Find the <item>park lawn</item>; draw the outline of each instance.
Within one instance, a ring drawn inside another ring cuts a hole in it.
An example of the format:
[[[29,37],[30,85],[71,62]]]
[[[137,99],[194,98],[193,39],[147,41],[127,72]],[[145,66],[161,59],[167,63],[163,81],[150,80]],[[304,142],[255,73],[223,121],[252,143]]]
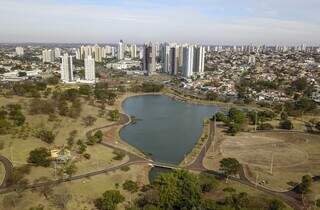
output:
[[[133,165],[135,166],[130,166],[130,170],[126,172],[119,170],[112,172],[78,180],[66,183],[62,183],[54,187],[53,188],[53,194],[61,194],[66,193],[71,194],[71,198],[68,204],[67,209],[82,209],[80,210],[89,209],[94,209],[94,200],[99,197],[107,190],[113,190],[117,189],[115,184],[118,183],[119,185],[118,189],[125,198],[125,202],[119,205],[118,209],[122,210],[129,202],[137,197],[137,193],[131,195],[131,193],[127,192],[122,189],[122,185],[126,180],[130,180],[137,181],[140,187],[141,186],[149,183],[148,176],[149,166],[145,165]],[[16,207],[11,209],[18,210],[27,210],[31,207],[41,204],[45,206],[45,209],[58,210],[56,206],[52,204],[52,201],[46,199],[36,190],[27,190],[22,193],[22,197],[18,198],[17,202]],[[9,194],[0,194],[0,202],[2,202],[4,196]]]
[[[118,165],[119,165],[128,161],[130,157],[126,156],[122,159],[124,160],[115,160],[112,158],[116,156],[113,153],[113,149],[104,146],[99,144],[92,146],[88,146],[87,151],[87,153],[91,155],[90,159],[88,160],[87,160],[83,158],[78,162],[77,161],[76,165],[78,169],[77,174],[83,174],[83,173],[95,171]]]
[[[27,164],[27,159],[31,150],[40,147],[44,147],[51,149],[65,145],[71,131],[77,130],[77,134],[74,141],[75,145],[78,139],[86,140],[86,134],[89,130],[107,125],[113,123],[107,119],[107,110],[104,117],[98,117],[99,108],[89,105],[87,101],[82,104],[82,110],[78,118],[74,119],[57,115],[57,119],[54,121],[48,121],[48,115],[30,115],[28,109],[28,104],[31,99],[15,96],[11,98],[0,97],[0,107],[12,103],[18,103],[22,105],[22,110],[26,118],[26,122],[24,128],[17,128],[14,134],[0,136],[0,141],[4,141],[4,148],[0,150],[0,154],[13,161],[14,166],[19,166]],[[90,154],[91,158],[87,160],[82,157],[80,158],[75,158],[78,160],[76,164],[77,168],[76,174],[81,174],[107,168],[128,161],[127,155],[122,161],[117,161],[112,159],[115,155],[112,153],[113,149],[97,144],[96,145],[87,147],[86,153]],[[55,179],[53,167],[44,168],[42,167],[31,167],[31,171],[29,175],[26,176],[30,183],[41,177],[46,177],[50,179]],[[50,145],[33,136],[38,128],[44,128],[53,131],[56,135],[54,143]],[[97,118],[93,126],[86,127],[83,123],[82,118],[90,115]]]
[[[8,135],[0,135],[0,141],[4,142],[4,147],[1,151],[0,149],[0,154],[6,157],[10,160],[12,161],[14,166],[19,166],[23,165],[27,163],[27,157],[29,156],[29,152],[34,149],[38,147],[45,147],[48,145],[47,144],[34,137],[30,137],[27,139],[22,139],[12,138],[12,136]]]

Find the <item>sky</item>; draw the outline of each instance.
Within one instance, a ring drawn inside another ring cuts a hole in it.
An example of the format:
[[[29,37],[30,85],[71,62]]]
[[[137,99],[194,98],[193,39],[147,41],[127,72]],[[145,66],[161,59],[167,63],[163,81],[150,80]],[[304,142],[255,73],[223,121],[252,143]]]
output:
[[[318,46],[320,42],[320,0],[76,0],[0,0],[0,42],[4,43],[21,42],[80,43],[114,43],[122,39],[126,42],[144,43],[149,41],[158,42],[165,41],[183,43],[196,43],[218,45],[234,45],[251,44],[260,45],[264,44],[273,45],[296,45],[305,44]]]

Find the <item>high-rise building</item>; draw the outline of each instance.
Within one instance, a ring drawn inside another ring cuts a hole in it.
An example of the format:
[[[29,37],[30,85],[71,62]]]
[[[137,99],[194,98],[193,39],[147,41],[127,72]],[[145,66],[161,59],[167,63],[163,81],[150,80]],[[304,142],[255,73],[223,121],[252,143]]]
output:
[[[48,63],[54,62],[55,58],[55,54],[53,50],[49,49],[51,50],[49,50],[46,49],[42,51],[42,55],[43,63],[49,62]]]
[[[77,49],[76,52],[76,59],[78,60],[82,60],[81,51],[81,49]]]
[[[131,53],[129,54],[131,54],[131,58],[136,58],[137,56],[137,46],[134,44],[132,44],[130,48]]]
[[[172,75],[176,75],[178,73],[179,65],[179,49],[178,45],[174,44],[170,44],[164,43],[166,44],[162,44],[160,48],[160,54],[162,61],[162,72],[167,73]]]
[[[124,44],[122,40],[121,39],[118,45],[118,60],[123,60],[124,58],[124,51],[125,47],[124,49]]]
[[[111,55],[112,57],[116,57],[116,53],[114,52],[116,52],[115,47],[111,47]]]
[[[175,46],[170,48],[170,67],[169,71],[171,72],[168,72],[172,75],[176,75],[178,74],[179,64],[179,47],[177,46]]]
[[[93,53],[92,53],[93,51],[91,46],[81,46],[80,51],[80,56],[81,60],[84,59],[90,55],[91,57]]]
[[[144,51],[142,46],[141,48],[140,46],[139,51],[139,58],[142,59],[143,59],[143,53],[144,55],[143,51]]]
[[[15,51],[16,49],[16,55],[19,56],[23,56],[24,54],[24,48],[22,47],[16,47]]]
[[[163,60],[162,63],[162,72],[167,73],[171,72],[170,71],[170,48],[169,44],[164,44],[166,45],[162,45],[161,50],[161,55],[163,56],[161,56]]]
[[[251,65],[255,65],[256,63],[256,59],[254,55],[250,55],[248,60],[248,64]]]
[[[55,48],[54,51],[55,58],[60,58],[61,56],[61,52],[60,48]]]
[[[149,75],[153,74],[156,70],[156,54],[154,45],[151,43],[147,44],[145,44],[143,48],[143,71],[144,71]]]
[[[182,66],[183,71],[182,72],[184,77],[191,77],[193,74],[193,65],[194,57],[193,59],[194,53],[194,47],[192,46],[187,46],[183,48],[183,68]]]
[[[94,58],[96,62],[102,62],[102,48],[98,45],[96,44],[93,48],[94,54]]]
[[[95,60],[90,56],[88,56],[88,57],[84,59],[85,69],[85,80],[94,82],[95,80]]]
[[[205,56],[205,51],[206,53],[205,47],[201,46],[195,46],[194,49],[194,61],[193,63],[194,67],[193,72],[199,74],[203,74],[204,72]]]
[[[67,83],[69,82],[73,82],[73,60],[72,56],[68,56],[68,55],[69,54],[65,53],[62,58],[61,69],[61,79],[62,81]]]

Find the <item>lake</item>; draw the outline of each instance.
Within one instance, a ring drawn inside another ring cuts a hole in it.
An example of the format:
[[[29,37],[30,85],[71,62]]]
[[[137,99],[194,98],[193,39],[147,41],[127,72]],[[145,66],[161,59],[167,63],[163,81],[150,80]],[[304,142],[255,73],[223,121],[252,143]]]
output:
[[[210,105],[203,105],[191,104],[175,100],[167,96],[161,95],[146,95],[142,96],[136,96],[127,98],[122,105],[125,113],[136,118],[135,123],[132,123],[122,128],[120,132],[120,135],[123,140],[140,150],[146,154],[150,154],[154,161],[166,163],[178,164],[185,158],[183,157],[192,150],[198,139],[201,135],[203,127],[203,120],[210,117],[220,109],[216,106]]]

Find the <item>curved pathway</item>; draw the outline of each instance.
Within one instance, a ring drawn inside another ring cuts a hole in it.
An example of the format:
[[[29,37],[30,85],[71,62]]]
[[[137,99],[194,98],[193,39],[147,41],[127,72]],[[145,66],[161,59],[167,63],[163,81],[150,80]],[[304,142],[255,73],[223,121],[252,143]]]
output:
[[[12,176],[13,170],[13,165],[10,160],[5,157],[1,155],[0,156],[0,161],[4,166],[5,170],[5,174],[1,184],[0,185],[0,189],[2,189],[8,186],[8,181],[11,176]]]

